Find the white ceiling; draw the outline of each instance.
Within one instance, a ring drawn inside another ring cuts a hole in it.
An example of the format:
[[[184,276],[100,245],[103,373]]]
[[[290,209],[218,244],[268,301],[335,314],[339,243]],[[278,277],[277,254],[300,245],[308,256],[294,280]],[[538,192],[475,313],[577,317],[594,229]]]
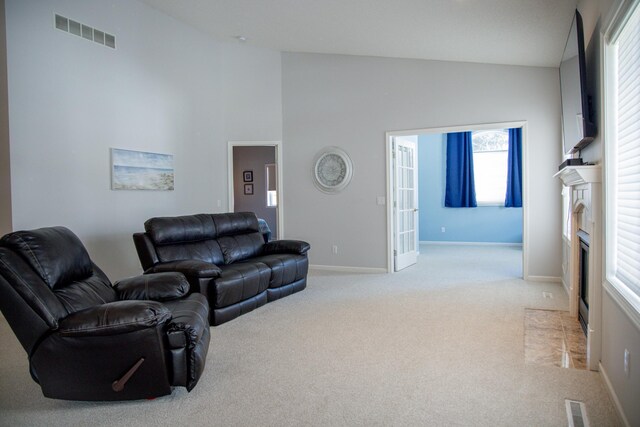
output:
[[[142,0],[157,9],[217,38],[242,43],[235,38],[244,35],[247,44],[283,51],[359,55],[537,66],[558,67],[560,62],[576,5],[576,0],[179,0]]]

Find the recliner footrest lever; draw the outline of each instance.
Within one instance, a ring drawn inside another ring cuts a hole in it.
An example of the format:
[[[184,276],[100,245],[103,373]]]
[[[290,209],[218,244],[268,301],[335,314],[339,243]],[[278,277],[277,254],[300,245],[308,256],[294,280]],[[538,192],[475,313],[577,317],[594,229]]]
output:
[[[128,381],[138,369],[144,361],[146,359],[141,358],[125,373],[123,377],[117,380],[112,383],[112,387],[113,391],[118,392],[122,391]]]

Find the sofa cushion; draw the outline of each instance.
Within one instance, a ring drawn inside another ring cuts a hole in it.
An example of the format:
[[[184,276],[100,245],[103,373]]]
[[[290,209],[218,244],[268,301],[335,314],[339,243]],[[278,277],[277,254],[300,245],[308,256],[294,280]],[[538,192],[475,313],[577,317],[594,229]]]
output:
[[[249,233],[260,232],[260,229],[256,215],[252,212],[241,212],[237,213],[212,214],[211,217],[215,225],[218,236],[223,236]]]
[[[239,263],[221,266],[222,274],[212,282],[215,289],[215,303],[211,297],[211,290],[209,290],[210,302],[216,308],[226,307],[255,296],[267,289],[270,281],[271,271],[269,267],[262,263],[254,262],[252,263]]]
[[[271,289],[280,287],[297,281],[305,278],[308,272],[308,257],[305,255],[283,254],[272,254],[252,258],[244,262],[249,262],[253,263],[258,262],[267,265],[271,270],[271,277],[269,285]]]
[[[156,246],[156,253],[160,262],[166,262],[182,260],[197,260],[218,265],[225,263],[225,258],[219,244],[216,240],[206,240],[204,241],[170,244]]]
[[[264,243],[263,236],[258,232],[251,233],[226,236],[218,238],[218,243],[223,255],[225,264],[229,264],[251,258],[261,254]]]
[[[212,216],[208,214],[198,214],[193,215],[170,217],[158,217],[147,220],[144,225],[145,230],[156,245],[195,242],[214,239],[217,237],[216,227],[212,219]]]

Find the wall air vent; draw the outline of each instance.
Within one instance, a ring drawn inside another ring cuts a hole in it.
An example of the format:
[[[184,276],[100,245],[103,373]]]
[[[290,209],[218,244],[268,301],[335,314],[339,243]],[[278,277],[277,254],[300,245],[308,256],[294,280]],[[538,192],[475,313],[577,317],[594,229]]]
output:
[[[55,28],[94,42],[107,47],[115,49],[116,45],[115,36],[96,29],[94,28],[57,14],[55,14]]]

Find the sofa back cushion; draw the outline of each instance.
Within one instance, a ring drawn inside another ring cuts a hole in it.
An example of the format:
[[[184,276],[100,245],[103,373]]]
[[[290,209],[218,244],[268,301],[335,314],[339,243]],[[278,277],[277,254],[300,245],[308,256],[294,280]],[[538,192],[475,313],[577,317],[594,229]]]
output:
[[[224,264],[224,258],[220,246],[216,240],[203,240],[205,241],[172,244],[156,246],[156,251],[159,262],[165,262],[183,260],[198,260],[219,265]]]
[[[258,220],[255,214],[251,212],[241,212],[237,213],[213,214],[212,218],[215,224],[218,235],[218,242],[224,258],[224,263],[228,264],[256,256],[261,254],[264,240],[260,231]]]
[[[144,225],[146,231],[155,245],[186,243],[215,239],[217,236],[216,227],[210,214],[197,214],[195,215],[169,217],[158,217],[147,220]]]
[[[224,257],[224,263],[229,264],[256,256],[261,254],[264,243],[264,239],[260,233],[255,232],[253,233],[249,233],[220,237],[218,241]]]
[[[210,214],[198,214],[184,216],[151,218],[145,222],[145,231],[153,243],[160,263],[179,260],[194,259],[216,264],[223,264],[224,260],[221,250],[216,240],[217,235],[216,226]]]

